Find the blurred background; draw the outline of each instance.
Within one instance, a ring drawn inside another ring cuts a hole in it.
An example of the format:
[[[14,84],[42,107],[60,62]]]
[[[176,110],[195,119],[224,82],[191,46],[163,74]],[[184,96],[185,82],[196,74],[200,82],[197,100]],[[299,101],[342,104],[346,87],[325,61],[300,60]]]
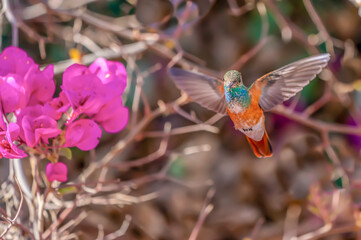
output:
[[[214,240],[261,239],[361,239],[361,214],[359,210],[361,202],[361,124],[361,57],[361,19],[359,13],[360,1],[293,0],[197,0],[193,1],[171,0],[3,0],[1,15],[1,49],[11,45],[17,45],[22,48],[41,65],[54,64],[57,86],[61,85],[62,72],[72,63],[78,62],[88,65],[98,56],[124,63],[128,72],[128,85],[124,98],[125,105],[130,109],[130,119],[126,129],[117,135],[104,134],[96,151],[84,152],[74,148],[72,160],[63,160],[69,167],[69,182],[59,186],[59,201],[65,206],[54,212],[58,217],[67,209],[65,204],[76,199],[90,199],[88,204],[79,205],[68,213],[58,227],[71,223],[64,231],[59,231],[58,239],[143,239],[172,240],[185,239]],[[271,113],[266,113],[266,126],[274,151],[273,157],[266,159],[256,159],[243,134],[237,131],[228,117],[222,118],[194,103],[178,90],[166,72],[169,67],[175,66],[218,76],[230,69],[241,70],[246,86],[268,72],[304,57],[325,52],[332,54],[329,66],[299,94]],[[69,193],[63,190],[69,185],[85,183],[94,191],[78,189]],[[8,161],[2,160],[0,165],[2,180],[7,177]],[[116,149],[110,161],[105,162],[103,157],[112,149]],[[24,167],[30,179],[29,162],[23,160]],[[85,180],[78,177],[95,166]],[[50,218],[43,217],[45,229],[51,224]],[[94,185],[100,179],[107,181],[99,188]],[[39,172],[44,171],[45,163],[39,162]],[[103,176],[99,173],[105,167],[107,171]],[[25,236],[20,230],[14,236]],[[26,214],[21,218],[26,222]]]

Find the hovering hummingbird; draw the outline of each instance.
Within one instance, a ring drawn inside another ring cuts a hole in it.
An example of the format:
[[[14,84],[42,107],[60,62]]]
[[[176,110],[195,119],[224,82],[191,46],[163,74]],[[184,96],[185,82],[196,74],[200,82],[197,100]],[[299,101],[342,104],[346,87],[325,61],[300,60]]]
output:
[[[188,71],[178,68],[170,68],[169,73],[177,87],[185,92],[196,102],[204,107],[221,114],[229,115],[234,124],[235,128],[245,134],[249,143],[257,157],[268,157],[272,156],[272,148],[265,127],[265,121],[264,112],[269,111],[277,105],[287,100],[303,89],[327,64],[330,58],[330,54],[320,54],[297,61],[271,72],[256,80],[250,87],[246,87],[243,83],[241,73],[235,70],[227,71],[222,80],[202,74]]]

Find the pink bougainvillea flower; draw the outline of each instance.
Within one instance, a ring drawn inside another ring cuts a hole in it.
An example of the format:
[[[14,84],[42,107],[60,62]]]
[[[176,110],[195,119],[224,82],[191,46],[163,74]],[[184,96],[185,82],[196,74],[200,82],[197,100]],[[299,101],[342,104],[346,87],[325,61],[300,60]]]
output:
[[[25,141],[28,146],[33,147],[40,142],[40,140],[44,143],[48,144],[49,143],[48,139],[53,138],[57,136],[61,133],[61,130],[57,128],[57,121],[48,116],[44,115],[34,118],[30,116],[27,115],[23,117],[22,121],[22,125],[24,133]]]
[[[74,64],[65,70],[63,77],[62,91],[57,98],[52,98],[55,91],[54,70],[52,65],[47,66],[44,70],[40,70],[38,65],[22,50],[16,47],[8,47],[0,55],[0,154],[7,157],[17,157],[26,156],[24,152],[15,145],[19,142],[33,148],[38,144],[49,144],[49,139],[54,138],[63,131],[57,128],[57,121],[70,109],[74,110],[66,123],[65,136],[65,145],[71,147],[75,146],[82,150],[87,151],[96,147],[101,136],[100,124],[106,131],[112,133],[120,131],[126,126],[129,116],[128,108],[124,107],[121,97],[127,83],[126,69],[122,63],[109,61],[103,58],[99,58],[88,67],[78,64]],[[16,121],[16,123],[8,123],[8,119],[11,122]],[[10,118],[9,113],[13,113]]]
[[[54,119],[49,116],[45,115],[43,111],[43,107],[40,105],[34,105],[36,106],[31,106],[24,109],[18,114],[17,119],[18,123],[21,123],[20,127],[21,127],[20,137],[25,141],[28,146],[33,147],[41,141],[47,144],[49,138],[53,138],[57,136],[61,133],[61,130],[57,128],[57,123]]]
[[[14,111],[14,107],[18,108],[22,108],[28,105],[42,104],[51,100],[55,90],[55,84],[53,78],[54,73],[52,65],[47,66],[44,70],[41,71],[31,58],[27,56],[26,52],[16,47],[7,47],[0,55],[0,61],[1,93],[1,99],[5,108],[5,114]],[[8,102],[5,104],[4,100]]]
[[[103,127],[106,132],[113,133],[121,131],[126,125],[127,125],[129,117],[129,112],[128,108],[127,108],[122,105],[122,101],[121,96],[119,96],[110,101],[103,106],[100,110],[93,118],[96,121]]]
[[[35,64],[33,60],[29,57],[28,56],[25,51],[19,48],[12,46],[4,49],[2,53],[0,55],[0,74],[1,76],[5,76],[8,74],[16,74],[23,77],[29,70]]]
[[[24,77],[24,83],[26,91],[27,103],[29,105],[42,104],[50,101],[54,95],[55,89],[55,84],[53,79],[54,75],[54,69],[53,65],[48,65],[44,70],[40,71],[38,65],[33,65]]]
[[[61,162],[58,162],[54,164],[52,163],[48,163],[46,167],[46,175],[49,182],[52,182],[56,180],[56,181],[63,182],[67,181],[67,174],[68,170],[66,165],[65,164]]]
[[[15,112],[17,118],[17,122],[19,125],[21,129],[22,127],[22,118],[27,115],[35,118],[44,114],[43,111],[43,107],[40,105],[35,105],[33,106],[29,106],[25,108],[22,108]],[[21,132],[20,135],[22,138]]]
[[[66,130],[65,137],[66,142],[65,145],[67,147],[73,147],[75,146],[84,151],[88,151],[95,148],[98,144],[101,136],[101,128],[93,120],[87,119],[80,119],[69,124]]]
[[[0,97],[2,104],[4,112],[5,113],[9,113],[14,111],[25,104],[25,89],[23,85],[23,80],[19,75],[13,74],[9,74],[3,77],[0,76]]]
[[[73,64],[64,71],[63,78],[63,83],[62,88],[75,112],[78,114],[83,113],[88,114],[94,114],[98,112],[100,108],[104,105],[104,97],[108,94],[102,86],[100,79],[90,72],[88,68],[85,66],[77,64]]]
[[[70,108],[70,104],[64,92],[59,93],[59,97],[53,99],[49,102],[45,103],[43,110],[45,114],[55,119],[56,120],[60,119],[63,113],[64,113]]]
[[[98,58],[89,66],[89,70],[98,77],[101,81],[103,85],[107,90],[108,92],[107,96],[109,100],[116,96],[121,95],[126,87],[127,81],[127,75],[126,70],[123,64],[119,62],[109,61],[103,58]]]
[[[15,123],[9,123],[6,131],[0,132],[0,153],[1,157],[10,158],[8,159],[19,158],[23,158],[27,156],[24,152],[15,145],[13,141],[18,139],[20,130],[19,126]]]
[[[112,133],[120,131],[126,126],[129,116],[128,109],[123,106],[122,103],[121,95],[126,87],[127,81],[126,69],[122,63],[109,61],[102,58],[99,58],[88,68],[82,65],[75,64],[70,67],[64,72],[62,88],[69,100],[75,112],[70,122],[78,116],[79,114],[84,113],[91,118],[96,121],[108,132]]]

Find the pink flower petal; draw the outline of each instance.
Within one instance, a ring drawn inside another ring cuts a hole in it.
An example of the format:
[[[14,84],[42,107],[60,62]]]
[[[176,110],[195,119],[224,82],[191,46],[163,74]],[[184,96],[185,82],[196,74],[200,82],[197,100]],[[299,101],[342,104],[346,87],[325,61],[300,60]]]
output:
[[[97,76],[101,80],[103,85],[108,88],[109,92],[111,92],[112,97],[119,94],[120,95],[122,94],[126,86],[127,82],[127,73],[125,68],[123,64],[119,62],[109,61],[103,58],[98,58],[89,66],[89,70]]]
[[[75,146],[84,151],[88,151],[94,148],[98,145],[99,141],[99,139],[101,136],[101,129],[93,120],[87,119],[80,119],[68,125],[68,127],[66,130],[65,137],[66,143],[64,144],[68,147],[72,147]]]
[[[39,70],[38,66],[33,66],[24,77],[24,85],[26,90],[28,101],[28,105],[42,104],[51,100],[54,94],[55,90],[55,83],[53,79],[54,73],[54,69],[53,65],[49,65],[42,71]]]
[[[9,144],[11,143],[7,140],[3,139],[4,140],[0,140],[0,156],[2,156],[9,159],[19,158],[23,158],[27,156],[25,153],[14,144]]]
[[[93,114],[99,111],[99,110],[104,104],[104,98],[108,94],[102,86],[100,79],[90,72],[88,68],[85,66],[77,64],[73,64],[65,70],[63,77],[63,83],[62,87],[61,87],[75,111],[82,113],[88,114]]]
[[[96,115],[95,114],[94,120],[96,120],[104,129],[106,131],[110,133],[113,133],[121,131],[127,125],[129,118],[129,110],[125,107],[122,104],[122,100],[120,96],[115,98],[111,101],[104,105]]]
[[[60,92],[59,97],[55,98],[52,99],[52,101],[45,103],[44,107],[43,108],[44,114],[49,116],[57,120],[61,118],[62,114],[66,112],[70,107],[70,104],[68,99],[64,92]]]
[[[12,122],[8,124],[7,135],[7,137],[13,140],[17,140],[18,136],[19,138],[20,129],[19,125],[15,123],[12,123]]]
[[[54,164],[52,163],[48,163],[46,167],[46,175],[48,179],[49,182],[52,182],[56,180],[56,181],[63,182],[67,181],[67,175],[68,171],[67,167],[64,163],[60,162],[58,162]]]
[[[5,113],[9,113],[14,111],[25,104],[25,90],[23,86],[23,82],[21,77],[17,75],[9,74],[5,77],[1,77],[0,79],[1,85],[0,91],[1,101],[2,102]]]
[[[13,141],[18,139],[19,134],[20,130],[19,126],[15,123],[9,123],[6,132],[5,137],[6,135],[6,139],[5,139],[2,131],[1,136],[2,140],[0,140],[0,154],[6,158],[10,159],[17,158],[23,158],[27,156],[24,152],[24,151],[18,148]]]
[[[22,119],[22,126],[26,143],[28,146],[33,147],[41,140],[45,143],[48,143],[48,138],[53,138],[57,136],[61,133],[61,130],[57,128],[57,123],[55,120],[48,116],[44,115],[42,115],[38,117],[34,117],[27,115],[25,115]]]
[[[33,65],[35,64],[33,60],[29,57],[27,55],[25,51],[19,48],[12,46],[4,49],[2,53],[0,55],[0,75],[4,76],[10,73],[17,74],[21,75],[19,76],[24,76]]]

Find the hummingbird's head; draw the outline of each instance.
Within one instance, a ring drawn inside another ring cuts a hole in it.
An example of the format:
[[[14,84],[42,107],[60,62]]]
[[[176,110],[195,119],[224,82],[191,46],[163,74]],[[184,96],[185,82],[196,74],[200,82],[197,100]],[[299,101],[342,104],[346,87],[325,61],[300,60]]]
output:
[[[224,76],[224,86],[229,88],[233,86],[231,85],[238,84],[242,83],[242,78],[241,73],[235,70],[231,70],[227,72],[226,73]]]

